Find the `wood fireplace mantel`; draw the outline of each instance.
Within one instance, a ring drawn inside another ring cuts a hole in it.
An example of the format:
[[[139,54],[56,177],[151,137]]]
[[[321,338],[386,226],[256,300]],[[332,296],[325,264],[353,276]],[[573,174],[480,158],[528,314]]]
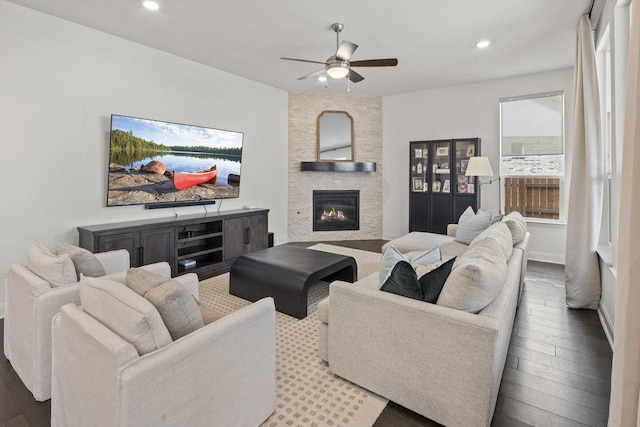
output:
[[[333,172],[376,172],[376,162],[351,162],[339,161],[335,162],[331,161],[317,161],[315,162],[301,162],[301,171]]]

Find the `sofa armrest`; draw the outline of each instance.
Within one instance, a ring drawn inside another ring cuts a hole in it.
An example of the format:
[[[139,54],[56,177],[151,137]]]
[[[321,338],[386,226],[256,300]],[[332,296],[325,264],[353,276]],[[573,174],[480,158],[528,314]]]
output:
[[[476,417],[490,421],[495,403],[493,393],[495,385],[494,363],[496,359],[499,322],[492,318],[468,313],[395,295],[390,293],[358,287],[342,282],[333,282],[330,287],[328,356],[330,371],[421,414],[430,414],[429,418],[444,424],[479,425]],[[456,413],[457,421],[450,417]]]
[[[97,253],[94,254],[105,270],[106,274],[110,274],[122,271],[127,271],[130,267],[130,260],[129,251],[122,249],[105,252]]]
[[[455,237],[457,233],[458,225],[459,224],[448,224],[447,227],[447,235],[453,237]]]

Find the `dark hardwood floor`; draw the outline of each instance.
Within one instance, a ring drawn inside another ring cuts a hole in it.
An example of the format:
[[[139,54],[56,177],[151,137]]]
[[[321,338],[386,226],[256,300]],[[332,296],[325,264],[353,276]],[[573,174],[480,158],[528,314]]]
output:
[[[562,266],[529,261],[525,288],[521,305],[518,310],[492,425],[497,426],[607,426],[612,353],[595,311],[566,309],[564,302],[564,272]],[[48,426],[50,418],[50,402],[36,402],[17,376],[2,353],[0,360],[0,426],[12,427],[25,426]],[[436,426],[439,425],[394,403],[389,403],[376,422],[374,427],[403,427]],[[364,250],[379,252],[384,241],[378,240],[323,242]],[[294,244],[306,247],[319,241]],[[0,344],[3,333],[3,320],[0,320]]]

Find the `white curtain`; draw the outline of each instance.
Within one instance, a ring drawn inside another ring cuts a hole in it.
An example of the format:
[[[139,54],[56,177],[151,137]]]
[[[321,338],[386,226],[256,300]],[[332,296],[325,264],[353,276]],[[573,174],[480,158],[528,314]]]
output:
[[[565,270],[566,300],[567,306],[571,308],[580,308],[597,309],[600,299],[601,288],[598,261],[596,251],[598,243],[602,206],[602,197],[601,164],[598,146],[600,131],[599,96],[594,45],[589,17],[585,15],[580,19],[577,37],[576,62],[574,72],[574,117],[573,146],[571,162],[570,192],[568,210]]]
[[[638,103],[640,99],[640,4],[634,3],[632,9],[632,26],[630,36],[623,156],[620,216],[619,229],[618,258],[615,321],[613,368],[609,421],[609,426],[640,426],[640,241],[640,107]]]

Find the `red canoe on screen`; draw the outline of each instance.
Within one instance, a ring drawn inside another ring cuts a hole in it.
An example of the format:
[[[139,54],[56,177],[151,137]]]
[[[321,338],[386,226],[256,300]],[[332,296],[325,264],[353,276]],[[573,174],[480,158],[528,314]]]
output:
[[[217,168],[215,164],[211,168],[189,173],[190,172],[173,172],[173,181],[174,187],[178,190],[183,190],[199,184],[208,183],[215,184],[217,179]]]

